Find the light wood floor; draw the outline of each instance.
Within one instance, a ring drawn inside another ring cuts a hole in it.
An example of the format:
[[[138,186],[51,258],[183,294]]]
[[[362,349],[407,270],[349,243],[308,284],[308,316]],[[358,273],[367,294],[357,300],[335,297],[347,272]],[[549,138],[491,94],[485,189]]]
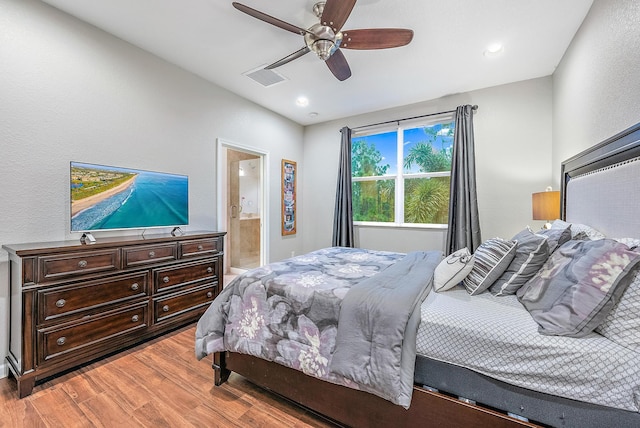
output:
[[[14,378],[0,379],[0,428],[11,427],[219,427],[334,427],[325,421],[253,385],[238,375],[233,374],[228,382],[219,388],[214,386],[210,357],[198,362],[194,355],[194,342],[195,326],[190,326],[37,385],[32,394],[21,400],[17,398],[17,388]]]

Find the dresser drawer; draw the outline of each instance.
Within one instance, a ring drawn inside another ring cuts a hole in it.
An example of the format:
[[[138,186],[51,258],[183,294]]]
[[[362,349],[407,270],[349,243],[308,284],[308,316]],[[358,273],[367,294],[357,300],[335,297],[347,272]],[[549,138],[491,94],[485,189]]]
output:
[[[47,329],[38,329],[38,341],[40,345],[38,352],[39,363],[59,358],[72,352],[74,356],[81,353],[86,349],[96,347],[113,338],[147,328],[147,314],[148,302],[144,302],[98,316],[87,318],[75,323],[69,323]],[[114,340],[114,345],[118,344]]]
[[[212,258],[201,261],[184,264],[174,267],[155,269],[153,272],[153,278],[154,293],[159,293],[201,281],[213,282],[218,280],[219,272],[219,258]]]
[[[182,258],[195,257],[217,253],[223,250],[222,245],[222,239],[217,237],[213,238],[200,239],[188,241],[184,241],[180,243],[180,253]]]
[[[148,276],[147,271],[143,272],[113,277],[60,287],[38,290],[38,305],[39,321],[43,322],[63,316],[69,315],[86,310],[93,309],[112,304],[118,303],[148,295]]]
[[[154,300],[154,310],[153,314],[154,324],[183,315],[188,316],[195,316],[195,311],[204,312],[216,295],[217,283],[215,284],[197,288],[185,292],[174,294]]]
[[[174,260],[177,260],[177,247],[175,243],[170,244],[128,247],[123,248],[124,267],[126,268]]]
[[[118,249],[109,249],[105,250],[86,251],[79,253],[59,254],[61,255],[39,257],[38,261],[39,269],[39,282],[44,282],[66,277],[77,276],[94,273],[113,271],[118,269],[120,264],[120,253]]]

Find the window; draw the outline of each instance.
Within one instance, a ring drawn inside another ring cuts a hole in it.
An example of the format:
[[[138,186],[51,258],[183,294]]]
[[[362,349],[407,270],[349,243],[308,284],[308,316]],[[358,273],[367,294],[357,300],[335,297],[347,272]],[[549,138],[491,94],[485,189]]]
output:
[[[438,122],[421,123],[384,129],[375,133],[355,134],[352,138],[352,183],[353,221],[361,224],[370,223],[401,225],[443,225],[448,223],[449,196],[451,164],[453,148],[454,124],[453,116],[443,119],[441,115]]]

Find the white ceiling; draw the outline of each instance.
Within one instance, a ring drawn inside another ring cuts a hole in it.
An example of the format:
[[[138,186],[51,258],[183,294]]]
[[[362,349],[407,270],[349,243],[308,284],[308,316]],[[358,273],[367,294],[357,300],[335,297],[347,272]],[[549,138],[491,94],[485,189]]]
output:
[[[43,1],[233,92],[303,125],[434,99],[444,96],[552,74],[594,0],[358,0],[343,29],[396,27],[413,29],[415,37],[409,45],[395,49],[364,51],[342,49],[353,75],[343,82],[338,81],[314,54],[310,53],[275,70],[288,80],[269,87],[262,86],[242,74],[271,63],[303,47],[303,37],[256,19],[235,9],[229,0],[47,0]],[[311,9],[317,0],[240,0],[243,4],[300,27],[307,28],[318,21]],[[504,43],[504,52],[496,58],[482,55],[487,46],[496,42]],[[296,98],[303,95],[309,99],[309,106],[296,106]]]

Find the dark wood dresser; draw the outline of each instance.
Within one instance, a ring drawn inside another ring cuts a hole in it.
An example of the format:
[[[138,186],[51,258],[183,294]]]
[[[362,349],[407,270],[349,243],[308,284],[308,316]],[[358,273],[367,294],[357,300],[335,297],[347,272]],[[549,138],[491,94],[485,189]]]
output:
[[[164,333],[197,320],[221,289],[223,282],[223,241],[225,232],[192,232],[181,236],[159,235],[103,238],[92,244],[83,244],[77,241],[7,245],[2,246],[9,253],[10,271],[10,322],[8,363],[11,373],[16,377],[20,399],[29,395],[37,382],[66,370]]]

